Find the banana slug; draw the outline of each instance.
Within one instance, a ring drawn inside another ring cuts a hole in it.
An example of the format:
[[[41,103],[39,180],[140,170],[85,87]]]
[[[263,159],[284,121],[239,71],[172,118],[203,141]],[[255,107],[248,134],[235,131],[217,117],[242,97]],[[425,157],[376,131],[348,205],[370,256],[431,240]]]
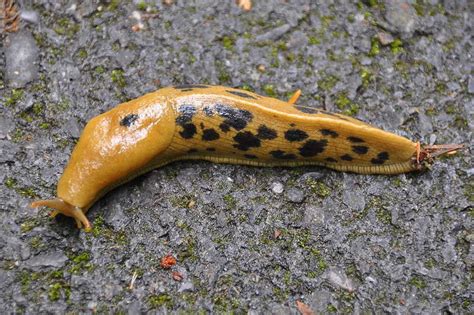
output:
[[[92,227],[84,213],[107,192],[141,174],[174,161],[186,159],[200,159],[220,163],[230,163],[260,166],[285,166],[318,165],[337,170],[365,174],[396,174],[424,169],[434,156],[452,152],[463,147],[459,145],[431,146],[422,147],[408,139],[379,129],[347,116],[295,105],[300,94],[300,90],[287,102],[245,91],[226,87],[194,84],[164,88],[117,106],[109,111],[95,117],[88,122],[57,185],[57,199],[34,201],[32,207],[46,206],[55,209],[50,215],[61,214],[75,218],[78,227],[88,230]]]

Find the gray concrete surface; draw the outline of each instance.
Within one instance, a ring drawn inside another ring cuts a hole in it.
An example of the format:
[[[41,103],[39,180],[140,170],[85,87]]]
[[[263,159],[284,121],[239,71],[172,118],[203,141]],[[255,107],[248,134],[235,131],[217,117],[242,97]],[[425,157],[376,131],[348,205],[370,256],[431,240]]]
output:
[[[35,61],[28,52],[10,54],[5,38],[1,48],[0,117],[0,303],[3,313],[69,313],[214,312],[297,314],[295,301],[301,300],[317,313],[473,314],[472,268],[474,263],[472,134],[473,126],[473,10],[468,1],[358,1],[255,1],[251,12],[244,12],[232,1],[178,1],[168,6],[161,2],[75,1],[42,1],[24,8],[39,16],[39,24],[22,23],[22,30],[32,35],[36,45],[26,44],[23,49],[39,49]],[[469,147],[463,153],[439,160],[428,173],[393,176],[362,176],[313,167],[267,169],[199,162],[180,162],[158,169],[111,192],[91,209],[89,216],[95,225],[92,234],[77,230],[72,221],[63,217],[51,220],[46,212],[29,209],[30,200],[54,196],[56,182],[86,121],[124,101],[165,86],[185,83],[206,83],[242,87],[284,99],[296,89],[303,89],[300,104],[346,113],[383,128],[426,143],[466,143]],[[4,60],[28,55],[23,72],[39,71],[24,88],[13,89],[18,83]],[[159,259],[170,253],[179,261],[170,271],[161,268]],[[182,273],[182,281],[173,280],[172,271]],[[140,12],[141,22],[134,18],[133,10]],[[133,289],[129,287],[135,273]]]

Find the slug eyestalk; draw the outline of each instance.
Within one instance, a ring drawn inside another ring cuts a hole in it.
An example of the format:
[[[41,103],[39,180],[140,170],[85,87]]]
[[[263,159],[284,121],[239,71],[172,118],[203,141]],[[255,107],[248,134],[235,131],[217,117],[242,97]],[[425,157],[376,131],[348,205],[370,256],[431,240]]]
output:
[[[81,208],[72,205],[66,202],[59,198],[47,200],[41,200],[33,202],[29,205],[33,208],[36,208],[41,206],[45,206],[54,209],[49,215],[54,218],[56,215],[61,214],[74,218],[76,222],[78,228],[84,227],[85,232],[89,232],[91,229],[91,225]]]

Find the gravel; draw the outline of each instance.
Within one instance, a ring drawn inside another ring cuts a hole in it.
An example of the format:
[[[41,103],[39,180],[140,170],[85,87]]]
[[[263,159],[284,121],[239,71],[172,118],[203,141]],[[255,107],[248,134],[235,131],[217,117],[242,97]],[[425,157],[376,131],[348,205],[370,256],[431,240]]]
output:
[[[472,27],[473,13],[468,1],[337,1],[254,1],[251,12],[242,11],[234,2],[196,0],[165,4],[161,1],[99,1],[45,1],[25,2],[21,33],[5,35],[0,52],[0,199],[0,301],[5,313],[130,313],[213,312],[297,314],[296,301],[300,300],[317,313],[359,314],[364,313],[472,314],[473,219],[472,134],[473,126]],[[424,143],[465,143],[468,149],[437,161],[428,173],[376,176],[342,173],[316,167],[261,168],[193,161],[177,162],[151,172],[110,192],[87,213],[95,228],[90,234],[77,230],[73,221],[65,217],[49,218],[46,211],[27,207],[33,199],[53,197],[60,175],[86,121],[120,103],[168,85],[189,83],[220,84],[246,88],[282,99],[301,88],[300,105],[348,114],[384,129]],[[178,259],[170,270],[161,268],[160,259],[169,254]],[[182,274],[181,282],[173,279],[173,271]]]

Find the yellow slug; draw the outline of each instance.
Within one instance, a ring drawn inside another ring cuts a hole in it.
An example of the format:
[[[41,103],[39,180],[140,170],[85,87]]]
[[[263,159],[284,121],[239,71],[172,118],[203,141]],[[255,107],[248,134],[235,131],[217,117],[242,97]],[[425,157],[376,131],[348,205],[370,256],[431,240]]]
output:
[[[32,207],[47,206],[55,209],[52,215],[60,213],[74,218],[79,226],[90,230],[91,226],[84,213],[103,195],[115,187],[143,173],[176,160],[199,159],[222,163],[230,163],[263,166],[286,166],[319,165],[342,171],[369,174],[394,174],[423,169],[423,162],[430,161],[434,153],[456,151],[460,146],[425,147],[421,150],[418,144],[400,136],[376,128],[353,118],[320,110],[302,111],[300,106],[294,105],[299,95],[299,91],[287,102],[245,91],[221,86],[195,85],[180,85],[159,90],[122,104],[88,122],[58,183],[56,199],[32,202]]]

